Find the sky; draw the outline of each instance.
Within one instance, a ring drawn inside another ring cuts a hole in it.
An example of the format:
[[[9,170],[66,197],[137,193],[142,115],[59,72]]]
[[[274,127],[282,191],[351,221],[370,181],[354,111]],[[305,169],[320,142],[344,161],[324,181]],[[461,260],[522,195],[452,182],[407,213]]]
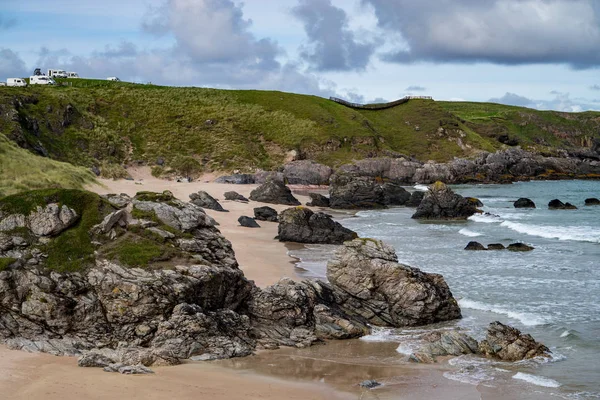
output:
[[[335,96],[359,103],[391,101],[407,95],[427,95],[439,100],[491,101],[534,108],[567,111],[600,110],[600,0],[245,0],[51,0],[0,0],[0,79],[30,76],[35,68],[75,71],[82,77],[105,79],[116,75],[122,80],[165,85],[245,89],[277,90],[323,96]]]

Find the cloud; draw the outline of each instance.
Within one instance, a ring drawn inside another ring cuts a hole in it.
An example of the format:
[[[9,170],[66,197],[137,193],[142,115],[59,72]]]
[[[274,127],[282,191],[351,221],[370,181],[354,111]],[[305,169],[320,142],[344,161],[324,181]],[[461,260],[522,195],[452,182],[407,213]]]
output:
[[[131,42],[127,41],[122,41],[116,48],[106,44],[104,51],[100,52],[94,52],[95,55],[99,57],[113,58],[132,57],[136,56],[138,53],[136,45]]]
[[[333,6],[330,0],[299,0],[299,4],[292,9],[292,14],[303,23],[304,28],[309,44],[300,48],[300,56],[316,71],[347,71],[354,70],[361,71],[366,68],[377,46],[376,42],[359,40],[355,34],[349,27],[347,14],[343,9]]]
[[[9,29],[13,27],[17,24],[17,20],[14,18],[7,18],[0,15],[0,31]]]
[[[15,77],[23,77],[26,70],[24,61],[20,58],[18,54],[13,51],[9,49],[4,48],[0,48],[0,79],[4,81],[6,78]]]
[[[426,88],[421,86],[415,85],[411,85],[404,90],[407,92],[422,92],[427,90]]]
[[[436,62],[456,62],[463,63],[486,62],[509,65],[554,63],[567,64],[575,68],[588,68],[600,66],[600,2],[595,0],[439,0],[362,0],[363,4],[368,4],[373,7],[380,28],[386,31],[396,49],[381,55],[386,62],[411,63],[423,61]]]
[[[600,91],[600,85],[596,84],[595,84],[591,86],[590,85],[590,90],[596,91]]]
[[[578,112],[590,110],[599,110],[598,105],[591,104],[594,100],[580,99],[571,99],[569,93],[555,92],[555,98],[548,100],[535,100],[513,93],[508,92],[503,96],[499,98],[493,98],[489,100],[489,102],[532,108],[542,110],[551,110],[569,112]]]

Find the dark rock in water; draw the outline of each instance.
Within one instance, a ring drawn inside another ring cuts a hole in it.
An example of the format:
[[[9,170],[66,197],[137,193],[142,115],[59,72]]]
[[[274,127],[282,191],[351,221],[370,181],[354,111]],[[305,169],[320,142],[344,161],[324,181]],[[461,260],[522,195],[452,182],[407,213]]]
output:
[[[465,250],[486,250],[485,245],[484,247],[481,243],[474,241],[470,241],[464,249]]]
[[[254,220],[256,219],[246,216],[240,216],[238,219],[239,224],[244,227],[255,228],[260,228],[260,225]]]
[[[513,204],[515,208],[536,208],[536,207],[535,203],[531,200],[527,198],[519,198],[518,200],[513,203],[515,204]]]
[[[383,385],[375,380],[365,380],[358,385],[361,387],[371,389]]]
[[[411,195],[410,199],[409,200],[405,205],[408,207],[418,207],[425,195],[425,192],[421,191],[414,191]]]
[[[431,363],[435,362],[435,358],[439,356],[446,356],[450,355],[457,356],[465,354],[477,354],[479,343],[470,336],[461,332],[453,330],[454,331],[434,331],[425,335],[423,339],[427,342],[419,348],[416,352],[410,355],[409,360],[414,362],[423,363]]]
[[[511,244],[506,248],[510,251],[521,252],[525,252],[534,250],[534,247],[529,246],[523,243],[514,243],[512,244]]]
[[[488,244],[487,250],[504,250],[507,248],[502,244],[498,243],[494,243],[492,244]]]
[[[236,201],[245,202],[249,202],[249,200],[247,198],[240,194],[234,191],[227,191],[229,192],[225,192],[224,195],[225,200]]]
[[[298,161],[293,161],[284,165],[283,174],[288,184],[309,185],[326,185],[329,183],[329,179],[333,171],[330,167],[317,163],[311,160],[300,160]]]
[[[329,198],[323,195],[315,193],[309,193],[309,197],[312,198],[310,202],[306,204],[307,206],[318,207],[328,207],[330,206],[330,202]]]
[[[327,278],[336,291],[340,307],[349,314],[364,317],[369,323],[379,326],[414,326],[461,318],[460,309],[442,275],[423,272],[419,269],[399,264],[394,248],[380,241],[371,239],[356,239],[346,243],[336,251],[334,258],[327,263]]]
[[[548,208],[552,210],[561,209],[567,210],[565,209],[576,209],[578,208],[570,203],[564,203],[557,199],[556,199],[549,201]]]
[[[511,362],[525,359],[529,359],[540,356],[543,357],[550,357],[550,350],[544,345],[534,340],[532,336],[528,334],[523,334],[517,329],[496,321],[489,324],[487,332],[486,339],[480,342],[479,347],[479,352],[485,356]]]
[[[191,200],[190,202],[204,208],[211,209],[217,211],[224,212],[228,212],[220,204],[217,200],[212,197],[211,195],[204,191],[198,191],[197,193],[193,193],[189,195]]]
[[[331,177],[329,190],[330,196],[330,204],[331,208],[348,209],[382,208],[392,205],[404,205],[410,198],[410,194],[398,184],[391,182],[382,182],[374,177],[366,176],[355,176],[351,174],[340,173],[336,174]]]
[[[222,176],[218,178],[213,182],[217,183],[238,184],[254,184],[255,180],[254,175],[248,174],[236,174],[228,176]]]
[[[340,224],[332,220],[331,217],[323,213],[314,213],[310,209],[303,207],[295,207],[283,211],[279,217],[278,238],[281,241],[304,243],[341,244],[346,241],[354,239],[358,237],[356,233],[344,227]]]
[[[439,181],[429,187],[429,191],[425,195],[412,218],[415,219],[426,219],[455,220],[466,219],[477,212],[476,206],[467,199],[455,193],[443,183]]]
[[[262,206],[264,207],[260,207],[254,208],[254,213],[255,219],[263,221],[278,222],[278,214],[276,210],[272,208],[267,206]]]
[[[467,200],[476,207],[483,207],[483,203],[478,199],[473,197],[466,197]]]
[[[290,189],[281,182],[270,180],[253,190],[250,194],[250,200],[266,203],[290,205],[299,205],[301,204],[292,194]]]
[[[585,200],[585,205],[587,206],[600,205],[600,199],[596,198],[589,198]]]

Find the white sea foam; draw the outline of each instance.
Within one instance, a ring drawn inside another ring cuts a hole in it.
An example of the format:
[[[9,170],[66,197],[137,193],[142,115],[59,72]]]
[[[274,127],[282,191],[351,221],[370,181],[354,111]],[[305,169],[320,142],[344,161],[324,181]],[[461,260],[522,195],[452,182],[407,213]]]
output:
[[[592,227],[564,226],[565,227],[553,226],[539,226],[508,221],[504,221],[500,225],[514,231],[532,236],[542,237],[542,238],[563,240],[580,241],[596,243],[600,243],[600,230]]]
[[[487,381],[491,381],[495,378],[487,373],[484,369],[475,367],[473,368],[464,368],[460,370],[456,371],[448,371],[442,374],[444,377],[448,379],[477,386]]]
[[[519,372],[512,377],[513,379],[522,380],[538,386],[553,388],[561,387],[560,383],[552,379],[540,376]]]
[[[460,230],[459,229],[458,233],[469,237],[475,237],[482,236],[483,234],[473,231],[470,230],[466,228],[464,228]]]
[[[428,191],[428,186],[421,184],[417,184],[412,187],[416,190],[423,191]]]
[[[517,320],[526,326],[532,326],[545,324],[547,322],[544,317],[528,313],[511,310],[506,309],[500,306],[487,304],[465,298],[459,300],[459,304],[461,308],[473,309],[475,310],[491,312],[508,316],[510,318]]]
[[[499,216],[488,214],[476,214],[468,218],[470,220],[475,222],[486,223],[499,223],[503,222],[503,218],[502,220]]]

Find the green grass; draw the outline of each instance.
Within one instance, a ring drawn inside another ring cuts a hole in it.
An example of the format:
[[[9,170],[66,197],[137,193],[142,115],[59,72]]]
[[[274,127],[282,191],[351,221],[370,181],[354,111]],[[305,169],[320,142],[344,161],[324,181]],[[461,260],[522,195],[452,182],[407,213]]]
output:
[[[9,267],[7,266],[9,266],[16,261],[18,260],[14,258],[0,258],[0,272],[3,271]]]
[[[162,258],[168,257],[169,249],[165,246],[159,244],[152,240],[138,237],[129,237],[119,241],[106,253],[106,257],[116,260],[125,265],[131,267],[136,267],[143,268],[148,267],[152,261],[158,261]]]

